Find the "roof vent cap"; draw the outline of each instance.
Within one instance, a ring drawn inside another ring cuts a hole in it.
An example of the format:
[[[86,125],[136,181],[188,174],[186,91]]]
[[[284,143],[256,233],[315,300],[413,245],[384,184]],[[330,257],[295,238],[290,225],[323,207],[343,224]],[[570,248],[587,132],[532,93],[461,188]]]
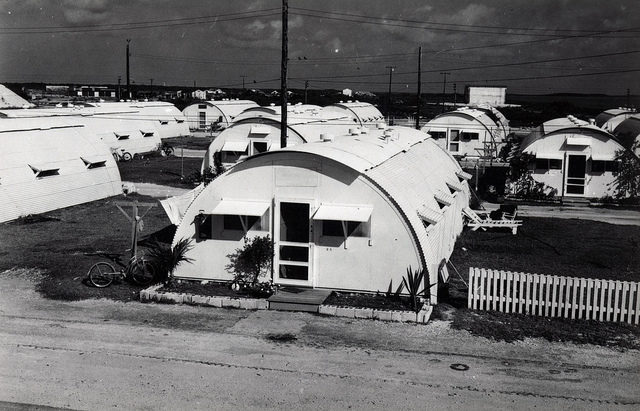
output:
[[[334,140],[334,136],[331,134],[320,134],[320,140],[324,142],[330,142]]]

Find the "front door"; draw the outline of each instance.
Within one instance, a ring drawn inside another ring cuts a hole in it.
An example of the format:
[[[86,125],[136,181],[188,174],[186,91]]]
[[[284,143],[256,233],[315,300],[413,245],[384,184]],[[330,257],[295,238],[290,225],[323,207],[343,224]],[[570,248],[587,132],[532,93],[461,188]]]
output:
[[[570,154],[568,157],[566,184],[566,195],[571,196],[583,196],[585,191],[586,175],[586,155],[574,155]]]
[[[311,234],[310,203],[280,201],[276,213],[277,218],[274,227],[278,231],[274,233],[275,240],[275,254],[274,258],[275,272],[275,282],[283,284],[311,285],[311,267],[310,263],[311,247]]]

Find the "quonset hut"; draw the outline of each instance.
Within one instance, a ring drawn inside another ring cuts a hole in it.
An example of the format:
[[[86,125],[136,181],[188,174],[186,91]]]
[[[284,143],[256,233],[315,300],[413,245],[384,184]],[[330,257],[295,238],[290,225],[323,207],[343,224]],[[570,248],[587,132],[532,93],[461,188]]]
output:
[[[619,108],[617,109],[610,109],[603,112],[596,116],[595,121],[595,125],[599,127],[608,132],[613,133],[616,127],[622,122],[633,115],[638,114],[636,110],[633,109]]]
[[[259,107],[258,104],[250,100],[213,100],[196,103],[188,106],[182,112],[188,123],[189,128],[195,130],[202,130],[212,126],[223,129],[229,127],[237,116],[245,110],[250,108]]]
[[[122,194],[122,184],[117,166],[108,148],[92,133],[82,126],[68,122],[66,118],[49,117],[25,119],[0,118],[0,144],[3,148],[0,152],[0,222],[12,220],[24,215],[35,214]]]
[[[623,147],[634,152],[637,157],[640,157],[640,114],[635,114],[621,122],[615,129],[613,133]]]
[[[536,157],[529,165],[529,170],[534,180],[545,184],[556,191],[558,196],[597,198],[612,194],[613,189],[610,184],[614,179],[613,172],[617,169],[616,152],[623,149],[614,136],[598,127],[570,116],[545,122],[520,142],[519,151]]]
[[[211,143],[204,158],[202,170],[214,165],[214,158],[218,155],[222,166],[231,166],[251,155],[280,148],[280,134],[281,108],[274,106],[249,108],[237,117],[233,125],[220,133]],[[319,106],[299,104],[288,106],[287,117],[287,146],[317,141],[337,135],[348,133],[350,129],[358,129],[346,114],[335,112],[328,112]]]
[[[468,174],[464,173],[456,161],[423,132],[409,128],[395,127],[374,135],[341,135],[331,141],[308,143],[255,155],[238,164],[211,182],[190,204],[175,234],[174,243],[184,238],[194,238],[195,244],[188,256],[194,259],[193,264],[180,265],[174,275],[180,278],[219,280],[232,280],[232,275],[224,269],[229,262],[227,255],[243,246],[245,238],[269,235],[275,242],[273,281],[278,284],[322,288],[373,292],[387,289],[391,280],[397,287],[409,267],[429,270],[424,282],[432,285],[432,303],[436,300],[435,290],[442,262],[448,260],[463,226],[462,210],[469,202]]]
[[[420,130],[428,133],[436,140],[439,145],[456,157],[479,158],[496,158],[510,131],[508,120],[495,108],[488,106],[475,106],[473,107],[465,107],[439,115],[425,124]]]
[[[371,128],[378,128],[378,124],[385,124],[385,119],[381,112],[373,105],[369,103],[356,101],[347,101],[346,103],[342,102],[327,106],[324,109],[329,112],[334,111],[348,116],[356,126]]]

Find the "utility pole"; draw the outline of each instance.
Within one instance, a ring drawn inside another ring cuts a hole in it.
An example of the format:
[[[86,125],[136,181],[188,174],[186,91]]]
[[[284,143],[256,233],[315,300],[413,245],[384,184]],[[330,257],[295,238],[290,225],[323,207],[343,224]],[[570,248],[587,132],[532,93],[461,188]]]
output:
[[[419,125],[421,109],[421,68],[422,52],[422,48],[420,45],[418,52],[418,68],[417,91],[417,98],[416,119],[416,123],[415,127],[419,130],[420,129]]]
[[[444,76],[443,81],[442,103],[442,111],[444,114],[445,108],[445,102],[446,84],[446,76],[452,74],[449,72],[440,72],[440,74]]]
[[[454,110],[457,106],[457,83],[453,83],[454,99]]]
[[[245,81],[246,75],[242,75],[240,76],[242,79],[242,89],[245,90]]]
[[[282,49],[281,72],[281,131],[280,144],[281,148],[286,148],[287,126],[287,73],[288,51],[288,0],[282,0]]]
[[[305,80],[304,98],[304,104],[307,104],[307,92],[309,84],[309,81],[307,80]]]
[[[127,99],[131,99],[130,77],[130,43],[131,39],[127,39],[126,42],[127,42],[126,49],[126,72],[127,92]]]
[[[150,78],[150,91],[149,95],[151,96],[153,92],[153,78]]]
[[[388,92],[387,111],[387,115],[389,119],[389,123],[390,123],[391,103],[391,94],[392,78],[392,74],[395,68],[395,66],[386,66],[385,68],[389,69],[389,85]]]
[[[630,90],[631,89],[627,88],[626,93],[626,108],[629,109],[631,108],[630,99]]]
[[[118,76],[118,80],[117,97],[118,101],[122,100],[121,99],[121,76]]]

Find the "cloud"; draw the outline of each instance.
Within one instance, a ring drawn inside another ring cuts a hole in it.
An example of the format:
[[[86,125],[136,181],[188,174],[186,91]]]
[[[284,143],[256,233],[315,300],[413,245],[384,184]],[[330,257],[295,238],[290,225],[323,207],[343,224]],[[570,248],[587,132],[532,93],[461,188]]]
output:
[[[64,9],[63,13],[66,20],[73,25],[92,24],[103,22],[109,18],[110,4],[109,0],[65,0],[62,2]]]

